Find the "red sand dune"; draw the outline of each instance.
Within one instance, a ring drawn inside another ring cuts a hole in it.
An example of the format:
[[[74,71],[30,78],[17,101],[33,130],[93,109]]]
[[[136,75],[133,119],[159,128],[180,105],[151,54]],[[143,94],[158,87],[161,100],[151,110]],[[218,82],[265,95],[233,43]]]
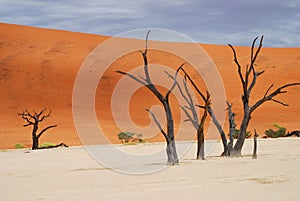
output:
[[[77,145],[81,144],[74,125],[72,113],[72,95],[74,82],[80,66],[91,51],[109,37],[103,36],[37,28],[0,23],[0,99],[1,107],[0,118],[1,122],[0,133],[0,148],[13,148],[16,143],[21,143],[31,147],[31,128],[23,127],[24,122],[17,114],[25,109],[32,110],[39,110],[45,107],[52,109],[52,117],[46,120],[41,127],[51,124],[58,124],[58,127],[51,130],[40,138],[42,143],[48,141],[56,143],[63,142],[69,145]],[[275,88],[288,82],[300,82],[300,48],[263,48],[257,62],[257,69],[266,71],[259,80],[252,96],[253,100],[260,99],[270,84],[275,83]],[[277,99],[289,104],[290,106],[286,107],[273,103],[267,103],[254,113],[249,130],[257,129],[261,135],[272,123],[277,123],[291,130],[300,129],[300,121],[298,117],[300,112],[300,85],[289,89],[287,94],[281,95]],[[97,118],[104,123],[103,129],[112,143],[119,143],[116,134],[120,131],[114,124],[111,112],[110,101],[114,86],[122,76],[114,72],[120,65],[129,67],[121,70],[129,69],[137,65],[142,65],[141,56],[134,53],[114,63],[106,72],[98,87],[96,99]],[[234,109],[237,114],[237,122],[240,122],[242,109],[241,100],[241,87],[234,63],[231,50],[227,46],[213,45],[202,45],[213,60],[221,75],[224,83],[227,97],[229,101],[234,103]],[[139,125],[143,126],[149,123],[148,115],[143,109],[158,102],[144,89],[140,89],[132,98],[130,108],[133,120]],[[150,52],[149,58],[151,62],[158,62],[176,67],[181,64],[181,60],[177,58],[157,52]],[[246,64],[249,60],[249,47],[236,47],[241,63]],[[150,140],[153,141],[162,140],[162,136],[159,134]],[[175,107],[175,117],[179,115],[180,109]],[[199,83],[203,81],[198,78]],[[185,139],[190,139],[190,135]]]

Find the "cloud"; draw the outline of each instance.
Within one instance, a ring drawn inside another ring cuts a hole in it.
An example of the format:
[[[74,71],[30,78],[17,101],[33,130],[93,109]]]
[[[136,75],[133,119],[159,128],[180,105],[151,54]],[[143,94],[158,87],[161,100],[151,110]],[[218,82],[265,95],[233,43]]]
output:
[[[123,1],[115,0],[106,1],[102,0],[60,0],[45,0],[41,1],[37,0],[9,0],[1,3],[0,16],[3,22],[74,31],[110,35],[115,35],[133,29],[154,27],[159,28],[170,29],[186,35],[198,42],[205,43],[223,44],[230,43],[238,45],[249,45],[254,37],[263,34],[265,35],[265,46],[285,47],[300,46],[300,4],[298,0],[251,0],[230,0],[226,1],[220,0],[192,0],[188,1],[180,0],[156,0],[158,1],[142,0]]]

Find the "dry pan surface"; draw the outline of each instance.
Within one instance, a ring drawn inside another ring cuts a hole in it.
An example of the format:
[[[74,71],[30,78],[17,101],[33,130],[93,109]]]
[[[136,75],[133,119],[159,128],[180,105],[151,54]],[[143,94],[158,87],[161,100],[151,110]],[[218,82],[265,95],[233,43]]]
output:
[[[284,138],[280,139],[258,139],[258,160],[253,160],[251,156],[253,140],[247,140],[244,149],[244,158],[226,158],[218,157],[222,150],[222,146],[219,141],[205,161],[198,161],[194,160],[196,148],[196,143],[191,148],[182,158],[179,166],[171,167],[153,174],[137,176],[121,174],[99,164],[89,155],[83,147],[74,147],[32,151],[27,149],[3,151],[0,152],[0,175],[1,179],[0,194],[0,200],[18,201],[23,200],[111,200],[196,200],[275,200],[294,201],[299,199],[299,190],[300,176],[299,172],[300,162],[300,138]],[[149,149],[164,148],[164,143],[142,144],[129,146],[119,145],[126,151]]]

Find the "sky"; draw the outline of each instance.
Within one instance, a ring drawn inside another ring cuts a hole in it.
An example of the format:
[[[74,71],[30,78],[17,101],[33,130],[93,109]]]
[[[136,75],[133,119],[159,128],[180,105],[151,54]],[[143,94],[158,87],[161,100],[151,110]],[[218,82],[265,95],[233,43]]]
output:
[[[218,44],[224,45],[228,43],[235,45],[251,45],[252,40],[257,36],[264,35],[264,46],[271,47],[300,47],[300,0],[130,0],[29,0],[0,0],[0,21],[7,23],[26,25],[45,28],[59,29],[80,32],[113,36],[135,29],[146,28],[159,28],[172,30],[183,34],[197,42],[201,43]]]

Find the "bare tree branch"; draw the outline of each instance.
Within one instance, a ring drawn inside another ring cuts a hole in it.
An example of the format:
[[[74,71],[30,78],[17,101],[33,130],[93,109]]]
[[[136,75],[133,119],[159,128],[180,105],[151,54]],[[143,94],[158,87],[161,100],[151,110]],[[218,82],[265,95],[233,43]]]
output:
[[[244,85],[245,83],[245,81],[241,70],[241,66],[237,58],[237,55],[235,50],[231,44],[228,44],[228,46],[232,49],[234,56],[234,61],[236,64],[238,68],[238,72],[241,82],[243,86],[244,91],[245,93],[246,89]]]
[[[27,127],[28,126],[33,125],[33,123],[27,123],[29,124],[24,124],[23,127]]]
[[[195,105],[188,88],[187,83],[186,76],[185,74],[183,81],[184,88],[185,92],[183,90],[181,86],[177,81],[176,83],[178,88],[181,95],[187,104],[189,106],[181,106],[182,109],[187,116],[189,121],[191,121],[193,125],[193,126],[196,130],[199,124],[198,116],[196,110]],[[174,77],[167,72],[166,73],[167,75],[174,80]],[[190,112],[191,110],[192,115],[187,111],[187,108]]]
[[[186,120],[185,121],[185,122],[190,121],[195,129],[197,129],[199,124],[198,116],[197,113],[194,102],[188,88],[187,84],[186,75],[184,77],[183,82],[184,88],[184,92],[181,86],[175,78],[167,72],[166,73],[167,75],[174,80],[176,80],[176,84],[179,90],[181,95],[187,104],[189,106],[181,106],[182,109],[186,115],[188,119]],[[189,112],[189,111],[192,113],[191,115]],[[204,107],[203,108],[204,110]]]
[[[147,84],[148,83],[144,82],[133,75],[132,74],[117,70],[118,71],[114,71],[120,74],[126,75],[127,76],[141,84],[146,86]]]
[[[50,110],[49,108],[49,113],[46,115],[42,116],[41,120],[40,118],[39,120],[40,115],[42,115],[45,111],[45,109],[41,111],[38,116],[38,121],[41,122],[46,118],[50,117],[50,116],[52,112],[51,108]]]
[[[264,73],[266,71],[256,72],[253,67],[253,79],[247,91],[248,95],[249,93],[249,96],[256,83],[258,77]]]
[[[34,118],[30,113],[29,115],[28,111],[24,110],[23,113],[18,113],[18,116],[21,116],[22,119],[26,120],[27,124],[26,124],[22,126],[26,127],[30,125],[34,124],[35,123],[30,120],[33,118]]]
[[[39,118],[46,110],[46,108],[45,108],[41,110],[39,114],[38,115],[35,111],[35,113]],[[50,112],[51,114],[51,109]]]
[[[40,138],[43,134],[44,132],[51,128],[57,127],[57,125],[52,125],[50,126],[49,126],[43,129],[37,136],[37,138]]]
[[[204,95],[199,89],[189,75],[182,67],[181,69],[185,74],[185,75],[191,83],[192,84],[194,88],[204,101],[206,100],[206,97]]]
[[[191,121],[194,128],[197,129],[199,123],[197,122],[195,118],[194,119],[186,109],[186,107],[182,107],[181,105],[181,108],[184,112],[188,119],[187,120]]]
[[[253,56],[255,44],[258,38],[257,36],[253,41],[252,43],[251,50],[250,62],[251,64],[253,60]]]
[[[276,96],[283,93],[285,93],[288,91],[281,91],[284,89],[293,86],[300,85],[300,83],[291,83],[282,86],[278,88],[268,95],[267,95],[272,87],[274,86],[272,85],[270,86],[266,92],[263,98],[257,101],[250,109],[250,111],[251,113],[261,105],[266,102],[271,100],[280,104],[287,106],[287,104],[281,102],[273,99]]]
[[[280,104],[284,106],[289,106],[289,105],[277,100],[273,99],[272,100],[272,101]]]
[[[147,57],[148,47],[148,38],[151,30],[149,30],[146,34],[146,43],[144,52],[140,51],[143,57],[144,63],[144,67],[145,79],[146,79],[148,84],[152,84],[152,80],[151,82],[148,66],[148,61]]]
[[[253,52],[256,41],[258,38],[259,37],[256,37],[252,44],[251,56],[251,60],[250,69],[252,65],[252,68],[254,68],[254,64],[260,51],[262,47],[262,44],[264,36],[262,34],[260,41],[257,51],[256,51],[254,56],[253,57]]]
[[[191,104],[189,100],[183,91],[179,83],[177,81],[176,83],[180,93],[183,98],[187,103],[190,107]],[[166,71],[165,73],[171,78],[174,80],[175,78],[170,74]]]
[[[270,84],[270,86],[265,93],[263,97],[264,98],[266,98],[267,95],[271,89],[274,85],[273,83],[271,86]]]
[[[197,104],[194,106],[196,106],[202,109],[205,109],[205,106],[202,106]]]
[[[169,140],[168,137],[167,132],[166,134],[162,127],[160,123],[158,121],[154,113],[150,111],[150,110],[146,108],[145,110],[148,112],[149,112],[149,113],[152,117],[154,121],[160,130],[161,132],[164,136],[167,141]]]
[[[170,99],[169,98],[169,94],[170,95],[172,91],[175,87],[177,84],[177,79],[176,81],[177,77],[178,74],[180,69],[182,69],[182,68],[184,64],[183,62],[177,69],[175,75],[174,76],[174,80],[173,84],[169,90],[166,94],[166,100]]]

